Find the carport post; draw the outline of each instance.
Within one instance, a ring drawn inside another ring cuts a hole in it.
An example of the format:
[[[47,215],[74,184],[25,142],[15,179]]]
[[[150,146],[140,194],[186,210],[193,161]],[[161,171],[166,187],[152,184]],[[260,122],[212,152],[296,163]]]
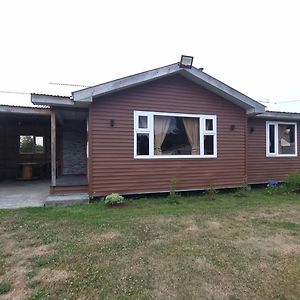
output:
[[[53,110],[51,110],[51,186],[56,186],[56,118],[55,111]]]

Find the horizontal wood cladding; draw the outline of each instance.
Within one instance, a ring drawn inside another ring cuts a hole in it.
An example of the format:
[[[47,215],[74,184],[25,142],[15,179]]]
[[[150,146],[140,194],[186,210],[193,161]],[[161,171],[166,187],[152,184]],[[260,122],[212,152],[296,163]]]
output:
[[[162,79],[94,100],[90,107],[89,124],[89,189],[91,196],[101,196],[112,192],[127,193],[140,193],[166,191],[170,189],[170,181],[175,178],[177,183],[177,190],[191,190],[207,188],[211,185],[215,187],[238,186],[243,182],[245,175],[245,112],[239,107],[180,76],[176,75]],[[134,121],[133,116],[135,110],[177,113],[217,115],[217,158],[204,158],[168,159],[164,158],[144,159],[134,159]],[[114,128],[110,124],[110,120],[114,120]],[[231,125],[235,125],[235,129],[231,131]]]
[[[249,119],[248,122],[248,175],[249,183],[266,183],[270,179],[274,179],[280,181],[284,180],[286,176],[295,171],[300,169],[299,144],[300,146],[300,126],[299,122],[297,126],[298,132],[297,131],[298,142],[298,157],[266,157],[266,120],[256,119]],[[253,132],[251,132],[251,128],[253,128]]]

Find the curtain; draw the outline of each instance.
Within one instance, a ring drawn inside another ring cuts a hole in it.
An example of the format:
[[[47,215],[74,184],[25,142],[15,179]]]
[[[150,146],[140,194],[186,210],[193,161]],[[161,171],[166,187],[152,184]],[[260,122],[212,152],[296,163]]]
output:
[[[160,155],[162,154],[161,147],[168,131],[171,119],[171,117],[159,116],[155,116],[154,121],[155,132],[154,139],[155,155]]]
[[[187,135],[189,142],[192,148],[192,155],[199,155],[199,119],[195,118],[183,118],[183,122]]]

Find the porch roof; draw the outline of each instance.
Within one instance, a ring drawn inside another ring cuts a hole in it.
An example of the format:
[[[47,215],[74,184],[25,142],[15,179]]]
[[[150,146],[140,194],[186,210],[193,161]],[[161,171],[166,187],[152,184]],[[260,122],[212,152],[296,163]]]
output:
[[[51,113],[49,107],[29,107],[21,106],[3,105],[1,103],[0,108],[0,113],[15,114],[21,114],[40,115],[49,115],[49,117]]]

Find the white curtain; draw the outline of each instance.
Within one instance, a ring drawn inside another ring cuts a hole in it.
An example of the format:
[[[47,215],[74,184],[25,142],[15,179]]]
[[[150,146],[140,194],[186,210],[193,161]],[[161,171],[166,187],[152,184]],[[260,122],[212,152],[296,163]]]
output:
[[[154,121],[155,132],[154,133],[154,139],[155,155],[160,155],[162,154],[161,147],[168,131],[171,119],[171,117],[161,116],[155,116]]]
[[[192,148],[192,155],[198,155],[200,154],[199,149],[199,119],[195,118],[183,118],[183,122],[185,129],[190,144]]]

